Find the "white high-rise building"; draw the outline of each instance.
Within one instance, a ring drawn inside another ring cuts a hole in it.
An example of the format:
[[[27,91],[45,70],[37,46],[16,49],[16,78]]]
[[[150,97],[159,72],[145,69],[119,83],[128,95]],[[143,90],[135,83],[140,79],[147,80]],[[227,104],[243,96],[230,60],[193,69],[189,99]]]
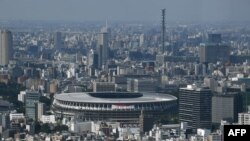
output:
[[[243,125],[250,125],[250,113],[249,112],[247,113],[239,113],[238,116],[238,124]]]
[[[56,123],[56,120],[55,115],[43,115],[40,117],[40,121],[43,123]]]
[[[6,30],[0,30],[0,66],[8,65],[9,63],[9,61],[12,57],[12,33],[10,31]]]
[[[144,34],[141,34],[139,40],[139,45],[141,48],[144,44]]]
[[[98,66],[98,55],[95,51],[91,49],[88,54],[87,57],[87,64],[88,68],[92,67],[97,68]]]

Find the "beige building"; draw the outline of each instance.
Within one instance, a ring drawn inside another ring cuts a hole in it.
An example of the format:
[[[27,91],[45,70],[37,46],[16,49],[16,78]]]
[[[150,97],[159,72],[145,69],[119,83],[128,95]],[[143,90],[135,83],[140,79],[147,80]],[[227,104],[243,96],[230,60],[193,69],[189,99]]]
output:
[[[11,52],[12,54],[12,35],[10,31],[6,30],[0,30],[0,66],[3,66],[9,64],[9,60],[10,60],[12,56]]]
[[[38,102],[37,104],[36,102],[36,119],[37,121],[41,119],[42,115],[44,115],[45,108],[45,104],[43,103]]]
[[[51,81],[51,82],[49,86],[49,91],[51,94],[55,94],[57,92],[57,88],[58,84],[56,80],[55,80]]]

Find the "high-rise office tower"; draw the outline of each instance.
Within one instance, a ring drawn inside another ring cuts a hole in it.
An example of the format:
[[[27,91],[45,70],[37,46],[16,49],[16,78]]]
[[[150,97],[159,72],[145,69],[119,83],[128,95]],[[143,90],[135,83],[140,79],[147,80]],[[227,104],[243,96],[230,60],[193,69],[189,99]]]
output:
[[[219,60],[219,62],[223,62],[224,63],[229,61],[230,57],[230,47],[226,45],[216,44],[211,44],[207,43],[209,44],[201,44],[200,48],[199,49],[199,54],[200,62],[203,63],[217,63]]]
[[[195,129],[200,128],[211,129],[211,101],[212,93],[210,89],[205,87],[200,87],[193,85],[189,85],[185,88],[181,88],[180,90],[179,101],[179,116],[180,122],[186,122],[188,123],[188,127],[195,130]]]
[[[163,55],[165,51],[165,31],[166,33],[165,29],[166,31],[165,22],[165,10],[167,9],[162,9],[162,30],[161,28],[162,36],[162,49],[161,50]]]
[[[106,25],[102,28],[101,29],[101,33],[107,33],[108,34],[107,37],[108,35],[108,40],[112,39],[111,38],[111,29],[108,25],[108,21],[106,19]]]
[[[97,70],[99,66],[98,67],[98,62],[99,58],[98,60],[98,55],[95,51],[91,49],[88,53],[87,57],[87,61],[88,73],[90,76],[95,76],[96,72],[96,70]]]
[[[225,62],[229,62],[230,56],[230,47],[227,45],[221,43],[221,35],[219,34],[209,34],[208,37],[208,42],[206,43],[201,44],[199,48],[199,54],[200,62],[203,63],[217,63],[219,61],[225,63]]]
[[[62,47],[62,41],[61,32],[56,32],[54,38],[54,47],[56,50],[60,50]]]
[[[241,94],[237,93],[231,93],[227,94],[218,94],[213,96],[212,99],[212,122],[216,124],[220,124],[221,122],[221,120],[226,120],[233,123],[233,122],[237,122],[238,118],[238,113],[242,112],[243,108],[242,98]]]
[[[25,104],[25,111],[26,117],[27,117],[34,120],[36,119],[36,103],[40,102],[39,101],[40,95],[40,93],[35,91],[31,91],[26,93]]]
[[[98,68],[101,68],[105,63],[106,65],[106,63],[108,59],[108,33],[106,32],[102,32],[98,34],[97,48],[98,56]]]
[[[9,64],[9,61],[12,57],[12,33],[10,31],[6,30],[0,30],[0,66],[3,66]]]
[[[217,44],[221,43],[222,38],[221,40],[221,34],[217,34],[213,33],[215,34],[208,34],[208,43],[212,43]]]
[[[139,38],[139,45],[141,48],[144,44],[144,42],[145,38],[144,40],[145,36],[144,34],[141,34]]]
[[[98,66],[98,55],[95,51],[91,49],[88,54],[87,57],[87,64],[88,68],[92,67],[93,68],[97,68]]]

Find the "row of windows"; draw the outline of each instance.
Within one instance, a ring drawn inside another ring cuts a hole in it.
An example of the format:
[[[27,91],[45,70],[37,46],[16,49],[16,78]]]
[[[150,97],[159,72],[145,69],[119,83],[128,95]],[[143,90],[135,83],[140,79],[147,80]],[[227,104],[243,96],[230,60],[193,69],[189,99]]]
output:
[[[101,104],[84,103],[72,102],[60,101],[58,100],[55,102],[66,106],[72,106],[87,107],[95,107],[108,108],[112,108],[112,104]],[[121,103],[121,106],[129,106],[133,105],[135,109],[136,108],[151,107],[166,107],[172,102],[160,102],[156,103],[150,103],[134,104],[130,104],[122,105]]]

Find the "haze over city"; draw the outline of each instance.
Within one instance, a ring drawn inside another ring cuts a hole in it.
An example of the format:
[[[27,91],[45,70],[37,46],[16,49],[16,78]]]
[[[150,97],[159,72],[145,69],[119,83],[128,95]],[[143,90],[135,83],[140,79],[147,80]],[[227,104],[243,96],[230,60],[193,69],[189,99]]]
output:
[[[28,20],[59,21],[104,21],[107,19],[111,21],[159,21],[159,10],[166,7],[167,18],[168,21],[203,22],[211,21],[209,22],[241,21],[249,21],[250,17],[249,0],[69,0],[42,0],[38,1],[30,0],[0,0],[0,20]]]

